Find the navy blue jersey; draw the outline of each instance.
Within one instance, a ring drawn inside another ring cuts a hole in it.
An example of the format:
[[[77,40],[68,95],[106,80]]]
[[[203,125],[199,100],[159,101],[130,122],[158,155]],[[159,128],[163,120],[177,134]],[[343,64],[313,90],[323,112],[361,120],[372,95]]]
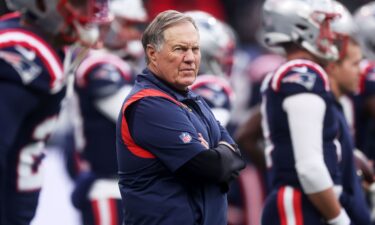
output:
[[[322,217],[307,197],[307,193],[316,193],[336,185],[341,190],[341,170],[340,166],[341,156],[341,149],[338,137],[340,130],[334,96],[330,90],[327,75],[321,67],[315,63],[307,60],[293,60],[284,64],[273,73],[267,76],[262,85],[262,124],[266,145],[265,152],[270,181],[270,193],[266,200],[262,216],[262,225],[287,224],[293,221],[297,224],[316,225],[325,223]],[[309,107],[309,100],[314,107]],[[301,108],[301,107],[309,109],[307,111]],[[309,121],[304,121],[305,116]],[[312,160],[314,164],[309,164]]]
[[[37,31],[24,28],[20,26],[19,17],[11,17],[0,22],[0,126],[2,131],[0,141],[1,188],[6,188],[0,192],[1,204],[4,204],[6,218],[4,224],[28,224],[34,215],[42,182],[42,174],[40,168],[44,155],[44,143],[53,130],[60,107],[60,102],[65,95],[65,81],[62,69],[63,52],[53,48]]]
[[[80,65],[77,69],[75,90],[78,96],[83,126],[83,133],[85,145],[82,151],[83,158],[89,162],[93,172],[98,176],[111,177],[116,177],[117,173],[116,147],[115,143],[116,121],[110,119],[100,111],[96,105],[97,101],[107,97],[113,95],[122,88],[128,86],[129,92],[134,82],[134,79],[129,65],[120,58],[112,54],[101,51],[91,51],[86,59]],[[127,96],[123,96],[123,100]]]
[[[187,224],[222,225],[226,224],[226,215],[227,207],[226,194],[222,193],[218,184],[208,182],[197,184],[189,183],[176,177],[174,172],[199,153],[205,150],[198,137],[199,132],[208,143],[210,148],[216,147],[221,140],[234,143],[227,132],[215,119],[209,107],[202,98],[189,90],[185,93],[178,92],[168,86],[149,71],[145,70],[143,74],[137,76],[135,86],[123,106],[122,113],[118,120],[117,133],[117,150],[120,180],[120,187],[125,213],[125,224],[149,225],[156,224]],[[134,122],[131,118],[138,118]]]
[[[342,154],[341,158],[342,158],[340,165],[342,171],[343,177],[342,181],[343,191],[342,195],[340,197],[340,202],[347,212],[353,224],[364,224],[370,224],[370,216],[369,211],[361,183],[360,177],[356,173],[357,170],[355,164],[353,155],[354,147],[354,143],[352,134],[348,124],[341,106],[338,102],[336,105],[336,113],[339,124],[340,131],[338,135],[338,139],[340,144]]]
[[[230,118],[230,115],[234,100],[234,94],[233,90],[228,81],[223,78],[217,76],[211,75],[199,75],[194,83],[191,87],[191,90],[203,97],[206,102],[211,108],[217,120],[224,126],[226,126]]]
[[[321,97],[324,101],[327,107],[324,117],[323,142],[323,146],[324,160],[332,179],[335,183],[340,181],[340,173],[338,169],[338,163],[339,157],[337,153],[339,152],[335,143],[339,130],[338,122],[335,118],[333,106],[335,100],[333,95],[329,90],[329,85],[327,76],[320,66],[307,60],[295,60],[287,63],[280,67],[273,75],[268,77],[263,84],[263,102],[262,113],[267,123],[263,123],[263,127],[267,144],[266,149],[266,161],[271,173],[271,186],[276,187],[284,185],[290,185],[294,187],[300,188],[301,186],[296,172],[294,155],[287,115],[282,106],[284,99],[290,96],[302,93],[312,93]]]
[[[355,117],[354,120],[355,142],[356,147],[365,153],[370,159],[375,160],[375,151],[373,150],[375,147],[374,134],[375,136],[375,121],[367,108],[367,101],[375,97],[375,63],[370,61],[364,60],[361,64],[360,92],[353,96],[354,108],[354,113]]]

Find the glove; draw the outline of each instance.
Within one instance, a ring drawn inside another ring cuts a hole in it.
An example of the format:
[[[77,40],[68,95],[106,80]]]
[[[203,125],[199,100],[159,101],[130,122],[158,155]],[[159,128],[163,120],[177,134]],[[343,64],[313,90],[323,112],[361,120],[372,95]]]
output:
[[[224,145],[228,147],[229,149],[238,154],[241,156],[241,153],[237,145],[238,144],[229,144],[229,143],[225,141],[221,141],[217,144],[222,145]]]
[[[230,151],[234,152],[236,156],[236,160],[231,161],[231,163],[226,163],[224,164],[231,165],[231,170],[230,174],[227,174],[227,176],[224,180],[226,180],[220,184],[220,188],[222,193],[224,193],[228,192],[229,188],[231,182],[236,179],[239,175],[240,170],[244,169],[246,165],[245,161],[241,158],[241,154],[236,144],[230,144],[224,141],[220,141],[218,147],[215,149],[224,154],[227,153],[228,155],[228,151]]]

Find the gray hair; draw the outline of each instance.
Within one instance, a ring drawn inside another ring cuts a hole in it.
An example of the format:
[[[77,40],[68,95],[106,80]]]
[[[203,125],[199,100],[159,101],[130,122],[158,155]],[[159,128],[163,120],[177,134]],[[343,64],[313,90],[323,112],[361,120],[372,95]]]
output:
[[[146,61],[148,65],[149,61],[146,50],[147,49],[147,45],[151,44],[155,47],[156,51],[160,51],[164,42],[164,31],[170,27],[181,23],[188,22],[192,23],[194,27],[198,30],[198,29],[194,21],[191,17],[184,14],[180,12],[173,10],[167,10],[158,14],[156,18],[151,22],[145,30],[142,36],[142,43],[145,53]]]

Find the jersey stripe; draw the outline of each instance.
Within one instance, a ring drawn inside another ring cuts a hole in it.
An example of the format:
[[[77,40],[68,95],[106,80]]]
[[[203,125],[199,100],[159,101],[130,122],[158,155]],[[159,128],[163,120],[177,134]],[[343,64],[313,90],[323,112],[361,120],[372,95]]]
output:
[[[117,200],[115,199],[111,199],[109,200],[110,208],[110,214],[111,220],[110,225],[115,225],[120,224],[118,220],[118,215],[117,204]]]
[[[323,80],[324,86],[326,91],[330,90],[329,84],[328,77],[325,71],[317,64],[311,61],[305,60],[292,60],[282,65],[275,73],[273,77],[272,84],[272,89],[275,91],[279,91],[279,90],[281,83],[282,78],[289,72],[291,68],[296,67],[302,67],[304,66],[310,69],[315,71]]]
[[[97,199],[92,201],[92,208],[94,217],[95,225],[116,225],[117,219],[117,213],[114,213],[114,210],[117,210],[116,204],[116,200],[114,199]],[[116,216],[116,218],[113,217]]]
[[[301,201],[301,193],[297,190],[291,187],[287,186],[284,186],[279,189],[277,196],[277,203],[280,219],[280,224],[283,225],[303,225],[303,215],[301,209],[302,208]]]
[[[76,73],[77,77],[77,84],[80,86],[85,86],[87,82],[87,77],[90,72],[94,68],[98,65],[105,64],[109,64],[114,66],[119,70],[121,74],[126,80],[130,81],[131,79],[131,70],[130,65],[121,59],[116,56],[110,54],[100,53],[96,53],[98,54],[93,53],[88,56],[79,66]]]
[[[94,223],[96,224],[100,224],[101,222],[101,218],[99,205],[99,201],[97,200],[92,200],[91,203],[92,211],[94,219]]]
[[[54,50],[43,40],[41,38],[30,32],[19,29],[8,29],[0,31],[0,48],[12,47],[16,45],[20,45],[26,48],[33,50],[42,61],[44,65],[47,69],[50,76],[50,82],[51,92],[54,93],[58,92],[64,84],[64,78],[62,62],[61,61]]]
[[[301,196],[301,192],[295,189],[293,191],[293,207],[295,214],[294,212],[296,219],[296,224],[299,225],[303,225],[303,218],[302,209]]]
[[[141,158],[155,158],[155,156],[150,152],[149,151],[142,148],[136,144],[130,134],[127,122],[124,116],[125,111],[129,105],[145,97],[160,97],[165,98],[175,103],[180,106],[183,106],[183,104],[179,102],[172,97],[161,91],[153,89],[143,89],[132,96],[127,100],[122,109],[122,113],[121,132],[122,139],[129,151],[135,155]]]
[[[288,225],[287,222],[285,210],[284,203],[284,198],[285,186],[284,186],[280,188],[277,194],[277,206],[279,214],[280,220],[280,225]]]

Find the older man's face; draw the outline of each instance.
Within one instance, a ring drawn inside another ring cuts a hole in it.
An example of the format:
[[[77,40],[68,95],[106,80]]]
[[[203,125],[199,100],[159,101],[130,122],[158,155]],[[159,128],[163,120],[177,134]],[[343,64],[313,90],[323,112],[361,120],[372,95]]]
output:
[[[184,90],[195,81],[199,68],[201,56],[199,46],[199,33],[191,23],[186,22],[171,27],[164,31],[164,37],[165,41],[161,50],[155,54],[154,64],[156,69],[156,74],[161,78],[166,81],[174,87],[180,90]]]

